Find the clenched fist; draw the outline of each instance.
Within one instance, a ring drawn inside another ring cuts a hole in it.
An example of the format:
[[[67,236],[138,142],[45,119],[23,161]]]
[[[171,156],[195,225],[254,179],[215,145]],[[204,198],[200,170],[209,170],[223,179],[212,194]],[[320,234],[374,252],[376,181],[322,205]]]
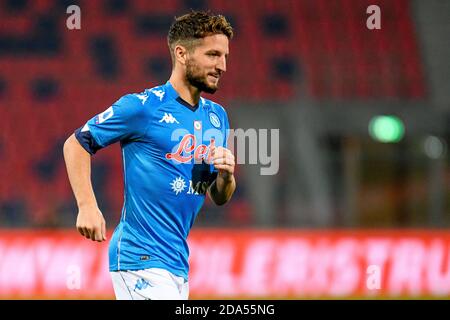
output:
[[[213,147],[211,151],[212,157],[212,162],[214,166],[218,171],[219,175],[223,177],[223,178],[227,178],[231,177],[234,173],[235,161],[235,157],[229,149],[222,147]]]
[[[95,205],[90,207],[85,207],[79,208],[78,216],[76,223],[76,227],[80,234],[89,239],[100,242],[106,240],[106,223],[100,210]]]

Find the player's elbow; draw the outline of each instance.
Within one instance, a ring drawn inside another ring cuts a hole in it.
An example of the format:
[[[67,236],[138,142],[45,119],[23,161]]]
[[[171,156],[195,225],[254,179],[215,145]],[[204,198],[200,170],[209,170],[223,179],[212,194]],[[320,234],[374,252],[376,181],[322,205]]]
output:
[[[215,205],[220,206],[224,205],[227,201],[227,200],[220,196],[218,193],[214,182],[211,186],[212,187],[208,188],[207,193],[210,199]]]
[[[222,206],[228,202],[229,201],[225,199],[222,199],[218,200],[213,200],[214,203],[218,206]]]
[[[236,187],[235,181],[233,180],[232,184],[223,190],[219,191],[217,188],[216,182],[214,182],[208,190],[208,194],[213,203],[217,205],[218,206],[222,206],[231,200],[231,199]]]
[[[222,206],[226,204],[230,199],[232,197],[220,196],[216,194],[216,196],[215,197],[211,197],[212,201],[218,206]]]

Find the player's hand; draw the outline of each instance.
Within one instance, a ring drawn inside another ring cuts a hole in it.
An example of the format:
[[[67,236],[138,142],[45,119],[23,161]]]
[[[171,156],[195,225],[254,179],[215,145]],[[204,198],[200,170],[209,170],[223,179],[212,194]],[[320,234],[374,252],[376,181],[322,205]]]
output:
[[[235,157],[229,149],[222,147],[213,147],[211,151],[212,155],[212,162],[215,168],[217,169],[220,176],[225,179],[231,179],[234,173],[235,163]]]
[[[89,207],[83,207],[79,208],[78,216],[76,223],[76,227],[80,234],[89,239],[100,242],[106,240],[106,223],[101,212],[96,205]]]

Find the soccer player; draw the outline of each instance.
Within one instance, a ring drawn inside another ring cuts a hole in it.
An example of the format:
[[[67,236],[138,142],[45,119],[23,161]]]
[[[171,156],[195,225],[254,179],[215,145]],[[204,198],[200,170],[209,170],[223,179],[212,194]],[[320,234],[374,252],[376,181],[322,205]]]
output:
[[[188,261],[189,249],[186,240],[197,214],[204,202],[206,192],[215,204],[222,205],[229,201],[236,187],[234,172],[235,161],[232,152],[226,148],[229,126],[226,110],[218,104],[201,97],[201,92],[213,93],[217,90],[220,77],[225,72],[230,40],[233,35],[232,27],[223,16],[194,11],[175,19],[168,33],[168,43],[173,64],[171,76],[165,84],[137,93],[123,96],[105,111],[92,118],[67,139],[64,145],[64,156],[69,179],[78,205],[77,229],[83,237],[100,242],[106,240],[105,221],[96,201],[90,178],[91,158],[98,150],[116,142],[120,142],[122,152],[124,173],[124,203],[120,222],[113,233],[109,246],[109,264],[116,299],[188,299]]]

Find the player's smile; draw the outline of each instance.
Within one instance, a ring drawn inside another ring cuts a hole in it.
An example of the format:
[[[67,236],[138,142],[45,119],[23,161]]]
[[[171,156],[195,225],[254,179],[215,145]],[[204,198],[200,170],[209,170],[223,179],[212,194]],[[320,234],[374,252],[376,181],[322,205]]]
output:
[[[217,85],[220,77],[219,75],[212,74],[208,74],[208,76],[209,80],[213,82],[213,83]]]

